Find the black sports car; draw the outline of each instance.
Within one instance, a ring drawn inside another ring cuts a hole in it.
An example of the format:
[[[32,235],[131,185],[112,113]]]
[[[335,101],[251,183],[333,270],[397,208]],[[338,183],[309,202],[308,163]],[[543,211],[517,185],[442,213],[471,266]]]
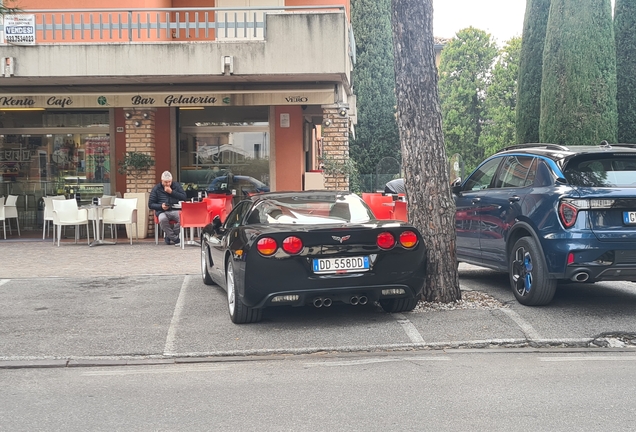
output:
[[[420,232],[410,224],[393,220],[377,220],[359,196],[346,192],[323,191],[267,193],[253,196],[235,206],[223,224],[217,218],[203,230],[201,256],[202,277],[205,284],[217,284],[226,289],[230,317],[235,324],[260,321],[263,308],[280,305],[328,307],[334,302],[362,305],[377,301],[387,313],[414,310],[424,285],[426,270],[426,250]]]

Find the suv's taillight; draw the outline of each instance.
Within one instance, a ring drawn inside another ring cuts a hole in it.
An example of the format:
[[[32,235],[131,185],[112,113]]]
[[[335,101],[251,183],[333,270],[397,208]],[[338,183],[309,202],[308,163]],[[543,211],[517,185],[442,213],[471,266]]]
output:
[[[577,218],[578,212],[578,207],[572,203],[568,201],[561,201],[559,205],[558,212],[561,221],[566,228],[572,227],[575,223]]]
[[[585,199],[562,199],[559,204],[558,213],[561,221],[566,228],[570,228],[575,224],[579,211],[589,209],[593,210],[608,209],[612,208],[615,204],[616,201],[612,199],[593,199],[589,200]]]

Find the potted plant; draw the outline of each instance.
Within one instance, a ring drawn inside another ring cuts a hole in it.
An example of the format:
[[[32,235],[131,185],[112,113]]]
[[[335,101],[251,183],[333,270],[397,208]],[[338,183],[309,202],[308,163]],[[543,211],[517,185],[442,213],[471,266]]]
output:
[[[334,178],[336,183],[335,187],[337,191],[341,188],[340,181],[344,179],[345,183],[341,186],[345,186],[347,177],[349,181],[348,190],[355,192],[359,192],[360,190],[359,173],[354,160],[350,158],[335,158],[329,155],[322,155],[324,156],[319,158],[320,165],[324,173]]]
[[[123,159],[119,161],[119,165],[118,172],[134,179],[134,192],[126,192],[124,195],[125,198],[137,198],[137,219],[138,217],[137,229],[138,237],[145,238],[148,232],[148,226],[149,212],[148,205],[149,193],[147,190],[143,192],[138,192],[138,188],[139,182],[144,175],[148,173],[155,164],[153,157],[146,153],[135,151],[130,151],[125,154]],[[129,237],[132,233],[128,232],[129,228],[127,227],[127,233]]]

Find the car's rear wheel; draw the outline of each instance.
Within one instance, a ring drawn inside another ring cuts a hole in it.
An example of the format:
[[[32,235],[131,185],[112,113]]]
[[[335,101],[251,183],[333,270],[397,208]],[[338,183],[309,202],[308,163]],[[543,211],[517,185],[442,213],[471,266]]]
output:
[[[536,241],[531,237],[522,237],[515,244],[511,252],[509,259],[509,277],[511,286],[514,294],[519,303],[526,305],[533,306],[546,305],[553,299],[556,290],[557,280],[549,278],[545,263],[541,254],[541,250]]]
[[[410,298],[399,298],[397,299],[384,299],[379,301],[382,308],[385,312],[391,313],[395,313],[411,311],[417,306],[418,300]]]
[[[213,281],[209,272],[207,262],[207,258],[208,252],[206,244],[202,240],[201,245],[201,271],[202,277],[204,284],[208,285],[212,285]]]
[[[227,263],[226,284],[229,314],[233,323],[240,324],[257,322],[261,320],[262,314],[262,309],[256,309],[245,306],[239,298],[236,290],[232,260],[230,259]]]

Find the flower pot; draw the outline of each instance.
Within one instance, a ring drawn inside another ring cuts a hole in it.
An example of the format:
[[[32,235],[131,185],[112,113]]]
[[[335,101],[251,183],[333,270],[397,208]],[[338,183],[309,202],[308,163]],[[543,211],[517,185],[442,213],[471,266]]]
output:
[[[124,198],[137,198],[137,234],[140,239],[146,238],[148,234],[149,217],[151,217],[149,207],[148,209],[149,192],[136,192],[134,193],[130,192],[124,194]],[[130,229],[127,225],[126,230],[128,238],[131,236]],[[132,234],[134,235],[134,231]]]

